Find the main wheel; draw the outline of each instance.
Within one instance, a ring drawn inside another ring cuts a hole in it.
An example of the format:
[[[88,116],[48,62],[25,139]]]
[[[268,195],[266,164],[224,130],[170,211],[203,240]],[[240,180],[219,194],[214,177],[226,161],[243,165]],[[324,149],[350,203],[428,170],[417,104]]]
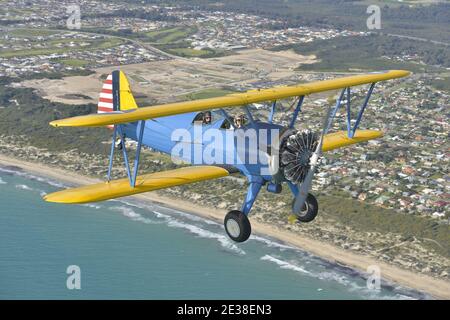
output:
[[[296,216],[298,221],[301,222],[310,222],[314,220],[317,215],[318,211],[318,203],[316,199],[312,194],[308,193],[308,195],[303,206],[302,210],[298,213],[293,212]],[[292,204],[292,210],[294,210],[294,207],[295,199],[294,197]]]
[[[242,242],[246,241],[249,237],[251,233],[251,225],[246,215],[240,211],[236,210],[231,210],[233,211],[228,212],[224,220],[224,226],[227,233],[229,237],[233,240],[237,242]]]

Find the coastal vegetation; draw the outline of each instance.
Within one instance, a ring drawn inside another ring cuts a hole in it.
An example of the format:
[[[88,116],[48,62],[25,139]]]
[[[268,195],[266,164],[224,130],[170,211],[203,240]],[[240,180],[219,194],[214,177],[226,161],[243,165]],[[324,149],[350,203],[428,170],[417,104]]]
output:
[[[426,42],[405,39],[384,35],[373,34],[368,36],[352,37],[341,37],[337,39],[319,40],[309,43],[280,46],[271,50],[283,50],[292,49],[297,53],[305,55],[315,54],[319,61],[313,64],[307,64],[300,67],[301,70],[329,71],[373,70],[394,69],[406,69],[415,72],[424,72],[443,71],[443,67],[450,68],[450,50],[444,46],[440,45],[430,45]],[[350,55],[353,59],[347,59]],[[401,57],[407,57],[407,60]]]
[[[270,18],[281,19],[283,23],[272,25],[273,28],[283,28],[303,26],[316,27],[333,27],[339,29],[346,29],[362,31],[368,31],[366,21],[369,16],[366,11],[369,4],[376,4],[380,6],[382,18],[382,32],[411,36],[427,39],[446,42],[450,42],[450,30],[447,25],[450,20],[450,4],[446,2],[436,3],[432,5],[416,1],[405,2],[391,1],[382,1],[370,2],[363,0],[340,1],[330,0],[313,1],[307,0],[288,1],[282,0],[250,0],[246,1],[232,0],[219,2],[215,0],[173,0],[169,1],[155,0],[144,0],[148,3],[161,4],[166,6],[175,5],[181,5],[202,10],[217,11],[219,7],[221,11],[236,12],[257,15]],[[141,0],[132,0],[132,2],[141,3]]]

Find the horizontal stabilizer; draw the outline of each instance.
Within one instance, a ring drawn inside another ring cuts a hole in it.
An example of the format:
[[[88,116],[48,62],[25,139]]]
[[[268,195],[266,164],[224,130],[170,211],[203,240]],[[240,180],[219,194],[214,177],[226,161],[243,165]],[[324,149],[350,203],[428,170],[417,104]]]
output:
[[[94,202],[117,198],[170,187],[192,183],[212,179],[223,177],[229,175],[229,171],[221,167],[215,166],[192,166],[161,172],[152,173],[143,175],[137,177],[135,188],[131,187],[128,178],[79,187],[60,191],[46,195],[44,199],[49,202],[68,203],[72,204]]]
[[[277,100],[297,96],[304,96],[316,93],[345,88],[408,76],[410,72],[402,70],[389,70],[391,71],[377,72],[352,76],[329,80],[319,81],[292,86],[278,87],[231,94],[220,97],[152,106],[135,109],[127,110],[121,113],[114,113],[92,114],[57,120],[50,122],[51,125],[56,127],[69,126],[100,126],[120,124],[156,118],[191,112],[195,112],[230,107],[239,107],[250,104]]]
[[[383,132],[375,130],[356,130],[355,134],[353,138],[349,138],[347,131],[340,131],[332,133],[325,135],[322,148],[323,152],[325,152],[344,147],[350,145],[378,138],[383,136]]]

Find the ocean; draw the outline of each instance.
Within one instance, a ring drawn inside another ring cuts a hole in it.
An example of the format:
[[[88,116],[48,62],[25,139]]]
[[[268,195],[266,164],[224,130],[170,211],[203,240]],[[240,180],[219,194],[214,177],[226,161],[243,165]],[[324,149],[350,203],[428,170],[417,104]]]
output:
[[[0,299],[428,299],[427,295],[382,281],[381,290],[368,289],[365,280],[361,274],[351,269],[330,263],[301,250],[266,237],[253,236],[245,243],[237,244],[228,239],[221,224],[184,212],[155,204],[141,203],[133,199],[117,200],[85,205],[66,205],[47,203],[40,199],[44,194],[65,187],[62,183],[27,173],[15,167],[0,167]],[[80,289],[68,289],[67,279],[74,275],[66,273],[69,266],[76,266],[79,270]]]

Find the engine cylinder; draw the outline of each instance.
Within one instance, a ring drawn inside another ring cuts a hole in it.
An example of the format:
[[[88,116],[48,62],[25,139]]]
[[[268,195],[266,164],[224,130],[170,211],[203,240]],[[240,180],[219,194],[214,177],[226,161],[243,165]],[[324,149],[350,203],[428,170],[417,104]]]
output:
[[[310,168],[310,158],[317,148],[319,141],[319,136],[315,133],[309,130],[305,130],[301,131],[294,131],[285,136],[280,142],[280,169],[285,179],[295,184],[301,183],[305,178]]]

